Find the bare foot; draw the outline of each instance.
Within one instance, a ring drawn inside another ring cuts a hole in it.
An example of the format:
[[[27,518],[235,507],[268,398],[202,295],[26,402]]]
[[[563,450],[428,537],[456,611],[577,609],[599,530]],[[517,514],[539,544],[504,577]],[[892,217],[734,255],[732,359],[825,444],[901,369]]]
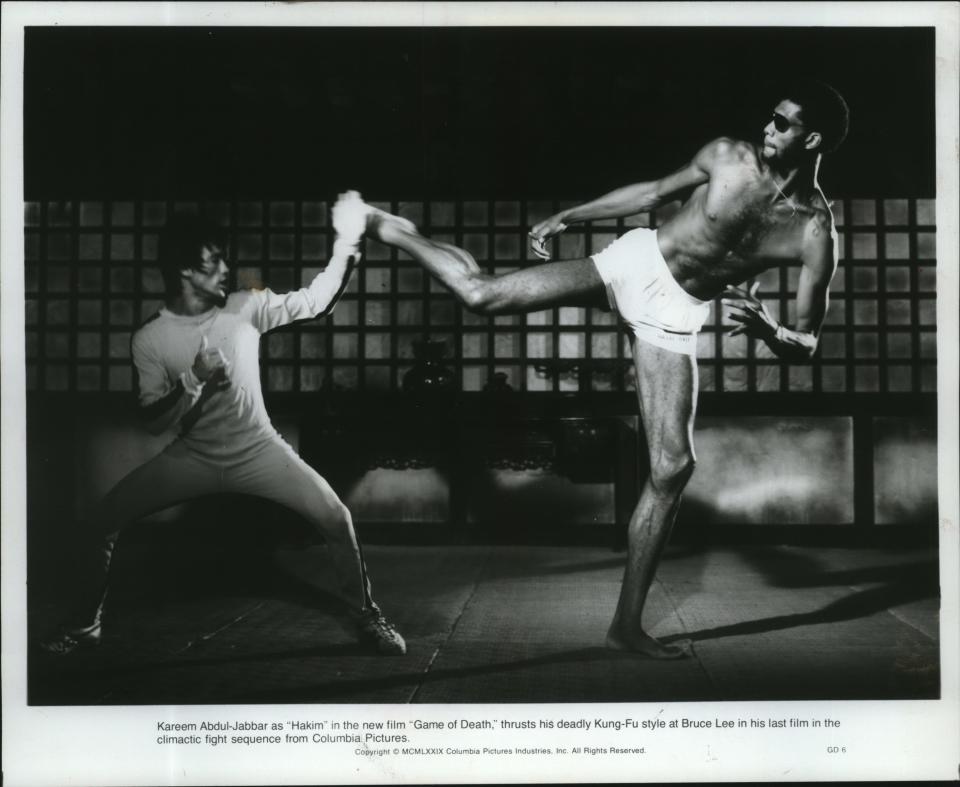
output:
[[[688,639],[681,640],[674,644],[665,644],[642,632],[628,636],[625,636],[611,628],[606,639],[606,647],[610,649],[630,652],[651,658],[665,660],[687,658],[692,657],[692,641]]]
[[[389,244],[394,243],[401,234],[419,234],[416,225],[407,219],[386,212],[366,204],[367,211],[366,222],[366,232],[368,236]]]

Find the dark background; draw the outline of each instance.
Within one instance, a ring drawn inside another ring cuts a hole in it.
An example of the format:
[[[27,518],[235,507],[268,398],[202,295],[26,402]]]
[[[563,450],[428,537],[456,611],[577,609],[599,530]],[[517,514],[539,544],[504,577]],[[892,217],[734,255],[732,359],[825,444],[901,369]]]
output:
[[[513,28],[349,28],[30,28],[26,34],[24,141],[26,199],[233,196],[327,197],[344,188],[358,188],[372,198],[566,198],[592,195],[635,180],[660,176],[684,163],[704,142],[722,133],[756,140],[773,106],[776,79],[802,71],[835,84],[851,105],[852,128],[845,146],[825,162],[820,178],[828,194],[849,197],[934,197],[934,38],[933,29]]]

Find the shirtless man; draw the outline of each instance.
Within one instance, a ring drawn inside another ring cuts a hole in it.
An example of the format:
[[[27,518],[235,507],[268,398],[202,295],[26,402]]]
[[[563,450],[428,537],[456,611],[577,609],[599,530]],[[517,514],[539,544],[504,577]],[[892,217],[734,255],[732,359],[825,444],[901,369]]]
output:
[[[300,458],[273,428],[264,404],[260,383],[259,348],[261,334],[281,326],[325,314],[334,308],[359,257],[357,246],[365,227],[364,218],[334,209],[332,222],[337,234],[329,264],[307,287],[283,294],[268,290],[241,290],[227,295],[228,267],[217,233],[190,215],[174,216],[162,236],[160,262],[167,288],[166,305],[136,332],[131,340],[141,417],[147,430],[157,435],[173,429],[179,434],[161,453],[122,479],[102,500],[88,537],[88,547],[70,619],[58,634],[40,643],[43,650],[57,656],[100,642],[102,612],[112,551],[122,528],[154,512],[203,495],[226,492],[252,495],[275,501],[302,515],[325,539],[337,577],[338,592],[354,622],[358,638],[383,655],[405,654],[405,642],[373,601],[361,551],[349,512],[328,483]]]
[[[621,217],[652,210],[673,199],[686,199],[680,211],[656,230],[635,228],[590,258],[539,265],[498,277],[483,272],[467,251],[422,237],[411,223],[367,207],[367,234],[407,252],[457,296],[468,309],[484,314],[530,312],[573,301],[589,302],[605,291],[610,304],[631,329],[639,405],[648,445],[650,471],[629,526],[627,563],[619,600],[607,637],[607,646],[663,659],[688,655],[688,646],[663,644],[645,632],[641,619],[649,588],[695,463],[692,433],[697,393],[696,335],[708,316],[711,301],[723,293],[739,332],[764,341],[779,358],[799,362],[812,358],[828,304],[828,288],[837,266],[837,239],[828,202],[816,182],[821,155],[836,149],[847,133],[847,104],[833,88],[818,82],[801,82],[784,89],[759,144],[720,137],[703,147],[686,166],[659,180],[633,184],[547,218],[531,229],[532,249],[543,259],[550,259],[544,243],[572,223]],[[777,322],[755,297],[756,286],[747,291],[730,287],[784,262],[802,263],[796,301],[796,323],[792,328]]]

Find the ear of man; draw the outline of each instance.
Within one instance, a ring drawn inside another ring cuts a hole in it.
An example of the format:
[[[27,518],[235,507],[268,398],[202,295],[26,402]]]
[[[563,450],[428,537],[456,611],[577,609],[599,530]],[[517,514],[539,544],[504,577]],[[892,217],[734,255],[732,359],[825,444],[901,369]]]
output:
[[[808,150],[815,150],[819,151],[822,147],[822,136],[820,132],[814,131],[808,134],[805,141],[805,148]]]

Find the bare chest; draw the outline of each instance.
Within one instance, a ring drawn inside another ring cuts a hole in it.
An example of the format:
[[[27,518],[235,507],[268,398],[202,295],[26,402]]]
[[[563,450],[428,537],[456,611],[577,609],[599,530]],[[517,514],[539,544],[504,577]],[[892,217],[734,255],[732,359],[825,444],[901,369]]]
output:
[[[716,241],[722,250],[722,257],[730,261],[739,259],[748,262],[763,260],[767,262],[798,260],[801,256],[805,228],[813,215],[813,210],[784,199],[772,200],[770,194],[741,178],[721,178],[711,184],[704,195],[700,211],[705,233]]]

